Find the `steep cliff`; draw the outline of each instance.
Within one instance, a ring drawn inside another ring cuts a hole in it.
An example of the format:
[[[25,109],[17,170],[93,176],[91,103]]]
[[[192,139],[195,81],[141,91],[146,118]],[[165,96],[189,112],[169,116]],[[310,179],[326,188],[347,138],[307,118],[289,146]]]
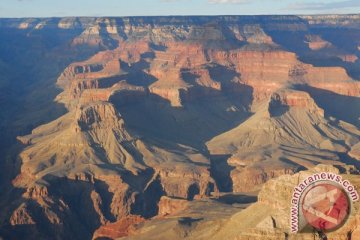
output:
[[[262,239],[269,239],[273,240],[282,239],[287,239],[291,240],[300,239],[308,240],[317,239],[322,239],[315,233],[311,232],[298,234],[300,233],[290,233],[290,216],[291,200],[293,192],[293,188],[307,177],[315,173],[324,172],[339,173],[339,170],[330,165],[319,165],[314,168],[291,175],[284,175],[271,180],[264,184],[259,193],[257,202],[246,206],[244,203],[247,202],[246,196],[240,196],[236,203],[231,206],[229,203],[225,204],[214,200],[206,202],[200,202],[194,203],[183,210],[181,214],[174,214],[167,217],[157,218],[141,225],[133,225],[132,231],[128,237],[119,239],[164,239],[170,236],[173,239],[219,239],[239,240]],[[345,225],[338,229],[327,234],[327,239],[340,240],[357,239],[359,235],[359,201],[353,203],[351,214]],[[342,177],[350,181],[358,188],[359,184],[358,175],[347,174],[343,174]],[[229,205],[233,212],[227,212]],[[243,204],[247,207],[244,209],[241,207]],[[198,209],[204,210],[199,213]]]

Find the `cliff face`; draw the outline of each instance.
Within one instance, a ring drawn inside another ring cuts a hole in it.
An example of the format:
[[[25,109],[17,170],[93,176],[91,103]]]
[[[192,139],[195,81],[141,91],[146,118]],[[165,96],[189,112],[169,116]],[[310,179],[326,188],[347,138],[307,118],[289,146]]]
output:
[[[21,165],[12,185],[22,191],[16,194],[17,199],[1,216],[5,236],[20,236],[27,231],[33,233],[34,238],[90,238],[97,229],[94,237],[110,236],[114,238],[128,235],[132,226],[158,214],[165,215],[183,211],[192,199],[207,199],[212,192],[229,191],[237,192],[258,190],[269,179],[324,163],[340,166],[356,163],[359,138],[360,97],[360,85],[357,78],[360,53],[358,39],[360,20],[358,15],[344,16],[231,16],[209,17],[170,17],[7,19],[0,20],[0,30],[14,32],[25,38],[41,38],[55,32],[60,36],[70,36],[63,45],[80,55],[61,70],[55,83],[61,90],[54,100],[65,107],[67,112],[54,120],[33,129],[25,134],[19,131],[17,139],[25,146],[17,156]],[[341,41],[333,34],[341,30],[350,45],[344,47]],[[47,113],[39,110],[39,119]],[[35,98],[38,90],[31,92]],[[14,198],[14,193],[9,194],[9,199]]]
[[[264,184],[259,193],[257,201],[244,209],[241,206],[248,201],[249,196],[241,195],[237,197],[233,196],[235,204],[231,205],[232,212],[228,212],[225,202],[218,203],[222,198],[196,202],[185,206],[181,202],[177,205],[183,207],[181,214],[174,211],[166,216],[160,216],[145,223],[140,225],[133,224],[132,229],[127,238],[120,238],[134,240],[147,239],[151,240],[160,239],[165,239],[170,236],[174,239],[184,239],[184,236],[189,239],[235,239],[233,240],[268,239],[274,240],[281,239],[287,239],[291,240],[302,239],[306,240],[321,239],[318,235],[310,231],[306,233],[290,233],[290,218],[291,200],[293,192],[293,188],[302,181],[315,173],[324,172],[329,172],[339,174],[339,170],[331,165],[319,165],[314,168],[291,175],[287,174],[271,180]],[[328,239],[339,240],[357,239],[359,235],[359,201],[353,203],[352,210],[348,220],[341,228],[326,234]],[[341,176],[350,181],[358,188],[359,183],[358,175],[349,174],[345,174]],[[161,203],[166,207],[170,207],[172,202],[176,203],[177,200],[162,199]],[[195,211],[202,208],[204,211]],[[228,200],[228,204],[232,202]]]

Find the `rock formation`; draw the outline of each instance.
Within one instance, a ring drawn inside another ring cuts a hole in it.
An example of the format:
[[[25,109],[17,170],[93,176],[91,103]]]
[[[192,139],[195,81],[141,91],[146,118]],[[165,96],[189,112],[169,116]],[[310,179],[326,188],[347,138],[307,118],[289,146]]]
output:
[[[27,232],[35,239],[63,238],[84,239],[107,237],[116,238],[132,234],[141,225],[156,216],[160,219],[190,211],[192,218],[172,220],[165,225],[184,237],[200,224],[196,214],[198,201],[210,202],[227,226],[240,222],[242,214],[255,212],[254,221],[244,224],[244,235],[238,236],[233,232],[227,233],[234,239],[251,239],[268,234],[268,239],[278,239],[285,224],[277,215],[266,214],[266,206],[275,211],[282,204],[266,200],[266,191],[277,191],[283,187],[283,179],[291,182],[295,178],[288,175],[323,164],[329,164],[345,170],[349,164],[358,167],[360,130],[360,81],[358,41],[348,36],[359,36],[359,15],[332,16],[238,16],[200,17],[163,17],[8,19],[0,19],[0,29],[6,29],[31,39],[58,31],[69,51],[80,53],[62,68],[55,84],[61,89],[54,100],[67,108],[50,121],[37,122],[36,127],[19,121],[20,131],[8,135],[16,135],[23,148],[16,149],[15,158],[20,165],[6,199],[0,202],[0,206],[6,206],[0,216],[0,225],[8,238],[20,237]],[[261,189],[259,202],[228,219],[236,206],[220,207],[210,199],[222,192],[252,192]],[[333,33],[341,30],[346,36],[347,47],[342,47],[343,37]],[[0,59],[0,70],[13,69]],[[285,202],[288,196],[279,191],[278,199]],[[56,54],[67,60],[67,55],[60,55],[62,47],[58,47]],[[45,119],[45,112],[39,110],[37,118]],[[36,97],[39,92],[37,88],[28,97]],[[2,124],[10,123],[0,118]],[[12,78],[6,78],[9,85]],[[0,111],[1,117],[7,113]]]
[[[162,239],[169,235],[173,239],[183,239],[185,234],[188,239],[234,239],[238,240],[259,239],[302,239],[307,240],[320,239],[316,233],[311,232],[307,233],[295,234],[290,232],[290,215],[291,199],[294,187],[307,177],[315,173],[326,172],[339,173],[339,170],[329,165],[319,165],[314,168],[291,175],[287,174],[271,180],[264,184],[258,195],[258,201],[245,209],[241,209],[234,207],[232,213],[226,214],[222,204],[214,202],[198,202],[205,211],[198,214],[189,207],[180,214],[175,214],[168,217],[151,220],[146,224],[134,227],[133,231],[126,239]],[[328,239],[341,240],[356,239],[359,235],[358,225],[359,223],[359,201],[353,203],[351,215],[344,226],[334,231],[327,234]],[[359,185],[358,175],[344,174],[342,178],[350,180],[358,189]],[[221,214],[214,209],[225,212]],[[187,224],[182,223],[187,218]]]

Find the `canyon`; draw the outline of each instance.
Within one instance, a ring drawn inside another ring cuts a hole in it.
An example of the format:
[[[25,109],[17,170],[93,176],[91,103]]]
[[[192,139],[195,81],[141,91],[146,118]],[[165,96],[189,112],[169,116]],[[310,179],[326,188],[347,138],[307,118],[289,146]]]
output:
[[[0,131],[0,176],[0,238],[9,239],[92,239],[282,239],[298,239],[289,233],[288,218],[291,190],[298,178],[315,171],[339,172],[359,187],[358,178],[360,162],[360,14],[347,15],[279,16],[245,16],[93,17],[0,19],[0,36],[3,41],[0,47]],[[358,237],[359,210],[357,202],[347,225],[330,235],[331,239],[345,239],[349,232]],[[304,234],[301,239],[312,239],[310,235]]]

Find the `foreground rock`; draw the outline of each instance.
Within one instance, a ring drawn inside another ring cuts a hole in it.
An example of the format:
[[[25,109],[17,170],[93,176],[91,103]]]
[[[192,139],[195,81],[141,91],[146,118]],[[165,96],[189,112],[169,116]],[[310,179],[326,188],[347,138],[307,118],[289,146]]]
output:
[[[159,220],[153,220],[144,225],[138,227],[129,237],[120,239],[165,239],[169,236],[173,239],[183,239],[184,235],[188,239],[227,239],[231,240],[266,239],[298,239],[311,240],[318,237],[311,233],[300,233],[294,234],[290,233],[290,214],[291,200],[293,189],[301,181],[314,173],[325,172],[339,173],[339,170],[330,165],[319,165],[314,168],[307,171],[302,171],[293,175],[284,175],[269,181],[264,185],[259,193],[257,202],[242,210],[232,205],[233,213],[228,215],[216,213],[216,209],[223,209],[223,204],[210,205],[207,203],[203,203],[204,211],[195,217],[187,217],[188,223],[184,224],[180,214]],[[354,202],[352,209],[351,215],[345,225],[336,231],[327,234],[329,240],[340,240],[357,239],[360,233],[358,227],[360,218],[359,213],[359,202]],[[358,189],[360,186],[358,175],[344,174],[342,178],[350,180]],[[186,213],[190,215],[187,210],[182,213]]]

